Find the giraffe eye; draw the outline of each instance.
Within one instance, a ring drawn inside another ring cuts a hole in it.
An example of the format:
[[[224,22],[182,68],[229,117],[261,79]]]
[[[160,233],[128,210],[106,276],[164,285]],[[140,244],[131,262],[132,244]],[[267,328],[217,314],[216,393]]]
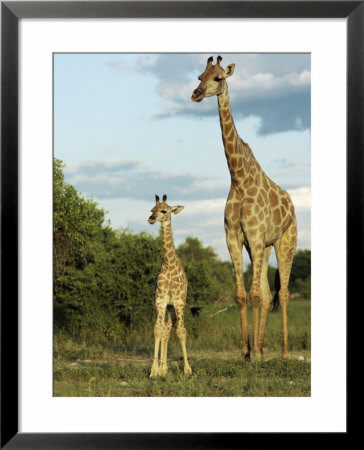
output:
[[[164,214],[168,212],[165,210],[160,211]]]
[[[219,82],[223,79],[218,77],[217,77],[216,76],[214,80],[217,82]]]

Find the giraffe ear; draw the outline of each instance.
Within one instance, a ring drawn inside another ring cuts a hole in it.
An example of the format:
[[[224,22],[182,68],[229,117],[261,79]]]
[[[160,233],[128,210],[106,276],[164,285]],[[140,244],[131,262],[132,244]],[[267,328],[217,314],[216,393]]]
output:
[[[171,211],[173,214],[177,214],[183,210],[184,208],[184,206],[178,205],[179,206],[175,206],[171,207]]]
[[[233,75],[235,67],[235,64],[229,64],[225,69],[225,74],[226,78],[231,77],[229,76]]]

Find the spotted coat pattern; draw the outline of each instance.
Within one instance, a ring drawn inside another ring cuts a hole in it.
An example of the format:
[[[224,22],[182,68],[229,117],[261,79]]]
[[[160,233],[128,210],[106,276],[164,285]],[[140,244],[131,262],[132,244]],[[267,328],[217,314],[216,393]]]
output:
[[[184,371],[187,375],[192,373],[188,360],[186,348],[186,337],[187,333],[184,324],[184,315],[186,303],[187,289],[188,284],[184,269],[182,264],[176,253],[173,240],[171,222],[171,214],[178,214],[183,208],[182,206],[170,207],[166,202],[168,196],[164,195],[162,203],[156,195],[156,204],[152,210],[152,214],[147,221],[152,224],[157,221],[161,222],[163,249],[164,258],[161,270],[157,280],[155,295],[155,305],[157,317],[154,329],[155,343],[154,358],[151,370],[150,377],[155,377],[159,375],[164,375],[168,372],[167,357],[167,353],[168,343],[175,316],[177,321],[177,335],[181,344],[184,361]]]
[[[274,247],[277,259],[280,280],[279,303],[281,307],[283,336],[282,357],[289,358],[287,322],[287,307],[289,300],[288,282],[297,241],[297,225],[294,207],[289,194],[270,179],[261,168],[248,144],[240,138],[236,129],[231,110],[226,78],[233,74],[236,65],[230,64],[224,69],[219,65],[222,59],[219,55],[214,66],[212,56],[208,60],[205,72],[199,76],[200,83],[191,96],[193,101],[200,102],[206,97],[217,96],[221,130],[226,159],[231,178],[231,186],[225,209],[224,222],[227,246],[234,266],[236,286],[236,300],[240,314],[242,334],[242,357],[249,359],[251,354],[248,332],[247,309],[247,296],[244,284],[242,248],[245,246],[252,262],[253,274],[249,297],[252,307],[252,349],[254,355],[258,353],[263,359],[263,346],[267,315],[272,298],[267,275],[269,258],[272,247]],[[260,308],[260,324],[258,319]]]

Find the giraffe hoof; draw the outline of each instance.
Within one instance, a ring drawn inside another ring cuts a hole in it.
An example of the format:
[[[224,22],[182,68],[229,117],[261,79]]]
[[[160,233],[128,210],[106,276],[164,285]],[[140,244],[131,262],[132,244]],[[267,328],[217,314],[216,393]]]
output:
[[[192,370],[190,366],[185,366],[184,369],[184,373],[188,375],[191,375],[192,374]]]
[[[168,371],[168,367],[166,366],[160,366],[158,371],[158,375],[162,376],[166,375]]]
[[[158,376],[158,365],[153,364],[152,368],[151,369],[150,378],[153,378]]]
[[[284,359],[290,359],[290,353],[288,352],[282,352],[281,356],[283,360]]]

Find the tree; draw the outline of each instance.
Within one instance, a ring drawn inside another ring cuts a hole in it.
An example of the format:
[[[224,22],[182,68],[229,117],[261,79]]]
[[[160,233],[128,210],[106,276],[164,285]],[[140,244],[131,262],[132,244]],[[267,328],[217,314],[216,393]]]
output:
[[[69,258],[75,257],[77,253],[84,253],[87,247],[87,243],[90,239],[94,238],[101,232],[105,214],[103,210],[97,207],[97,203],[91,199],[87,200],[81,197],[75,188],[71,185],[65,182],[64,176],[62,171],[64,164],[60,159],[54,159],[53,182],[53,225],[54,239],[53,243],[54,249],[54,268],[56,276],[61,275]]]
[[[112,266],[114,293],[112,301],[113,306],[118,312],[119,319],[125,324],[129,326],[133,326],[142,324],[154,317],[154,289],[163,259],[161,238],[152,236],[145,233],[134,234],[128,230],[122,230],[117,233],[117,238],[113,250],[113,257]]]
[[[114,239],[114,233],[108,226],[104,225],[104,211],[98,207],[96,202],[91,199],[84,199],[73,186],[65,182],[62,170],[64,166],[62,161],[54,158],[53,186],[53,219],[54,283],[54,314],[55,328],[65,330],[70,333],[81,337],[96,330],[107,335],[116,324],[114,311],[110,311],[110,306],[105,295],[100,295],[102,291],[102,281],[107,275],[110,255],[105,250],[105,239]]]
[[[188,287],[187,302],[189,306],[200,306],[217,301],[229,301],[233,298],[234,292],[234,283],[232,271],[232,266],[230,262],[222,262],[211,247],[204,247],[202,243],[199,239],[192,237],[187,237],[185,242],[178,247],[177,252],[184,266],[188,281]]]
[[[311,277],[311,250],[298,250],[295,255],[293,260],[291,274],[291,281],[294,285],[296,282],[296,280],[300,279],[304,281]]]
[[[305,298],[310,298],[311,292],[311,251],[306,249],[307,250],[299,250],[297,251],[293,260],[290,281],[289,287],[292,292],[297,292]]]

